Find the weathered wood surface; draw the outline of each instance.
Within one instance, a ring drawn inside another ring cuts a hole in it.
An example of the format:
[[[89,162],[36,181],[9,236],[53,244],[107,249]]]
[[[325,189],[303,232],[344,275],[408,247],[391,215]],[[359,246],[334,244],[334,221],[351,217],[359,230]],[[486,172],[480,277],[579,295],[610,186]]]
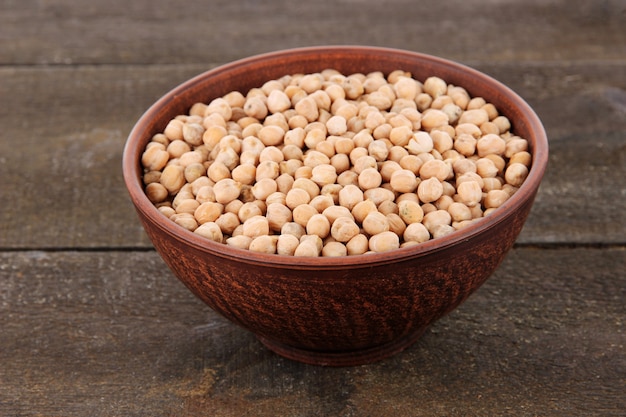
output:
[[[330,416],[576,416],[623,416],[626,363],[624,352],[624,328],[626,285],[624,248],[612,249],[513,250],[496,274],[460,308],[434,324],[420,341],[400,355],[372,365],[340,369],[309,366],[282,359],[266,350],[251,334],[225,321],[192,296],[166,269],[155,252],[25,252],[0,254],[0,327],[0,415],[93,416]]]
[[[304,2],[235,0],[170,2],[151,1],[6,0],[0,3],[0,332],[0,416],[383,416],[619,416],[626,407],[625,305],[626,277],[626,6],[625,0],[389,1],[353,0]],[[280,358],[264,349],[252,335],[218,317],[181,286],[151,249],[129,202],[121,177],[121,156],[126,136],[141,113],[163,93],[193,75],[232,60],[277,49],[322,44],[364,44],[411,49],[463,62],[487,73],[513,88],[538,111],[550,138],[550,166],[518,244],[492,278],[460,308],[434,325],[418,343],[402,354],[373,365],[339,369],[306,366]]]

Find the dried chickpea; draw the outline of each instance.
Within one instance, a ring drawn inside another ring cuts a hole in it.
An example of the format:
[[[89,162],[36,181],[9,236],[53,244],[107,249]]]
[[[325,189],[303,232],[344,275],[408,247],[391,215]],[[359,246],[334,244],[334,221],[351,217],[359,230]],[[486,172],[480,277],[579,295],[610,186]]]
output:
[[[505,175],[505,179],[507,183],[515,187],[519,187],[524,181],[528,175],[529,171],[526,166],[518,162],[511,164],[506,168]]]
[[[270,254],[275,254],[276,252],[278,236],[270,235],[262,235],[253,238],[249,245],[248,250],[255,252]]]
[[[307,204],[303,204],[296,207],[292,210],[293,221],[300,225],[305,227],[312,216],[316,214],[319,214],[317,210],[311,206]]]
[[[421,223],[417,222],[418,223],[414,223],[408,224],[403,234],[403,239],[408,242],[413,242],[422,243],[428,241],[430,238],[430,234],[427,228]]]
[[[342,217],[347,217],[351,218],[353,217],[350,211],[346,207],[338,206],[333,205],[326,208],[322,213],[328,220],[331,226],[337,218]]]
[[[483,203],[485,208],[488,209],[500,207],[509,197],[509,195],[506,191],[500,190],[492,190],[487,192]]]
[[[351,240],[346,243],[346,248],[349,255],[358,255],[366,253],[369,249],[369,240],[367,236],[361,233],[352,238]]]
[[[221,228],[216,223],[212,222],[208,222],[203,224],[202,224],[194,230],[194,234],[195,233],[208,239],[219,243],[223,243],[223,234]]]
[[[400,243],[399,236],[395,233],[391,231],[384,231],[370,237],[369,242],[369,249],[374,252],[384,252],[400,248]]]
[[[362,222],[362,226],[365,232],[371,236],[384,232],[389,231],[389,222],[386,216],[380,212],[376,211],[368,214]]]
[[[276,245],[276,253],[280,255],[285,255],[294,256],[296,249],[300,243],[299,237],[295,236],[294,234],[283,233],[278,236],[278,239]]]
[[[198,226],[198,224],[192,214],[186,213],[176,213],[169,217],[175,223],[184,228],[190,231],[194,231]]]
[[[329,242],[325,244],[322,250],[322,256],[327,257],[341,257],[347,255],[347,250],[346,246],[342,243],[333,241],[334,242]]]
[[[417,188],[417,193],[420,200],[425,203],[430,203],[435,201],[440,198],[443,194],[443,186],[440,180],[436,177],[432,177],[427,179],[420,182]]]
[[[243,235],[235,235],[231,237],[226,239],[226,244],[230,246],[238,248],[248,250],[251,243],[253,239],[251,237]]]
[[[358,184],[363,191],[376,188],[380,186],[382,182],[382,177],[380,173],[377,168],[367,168],[362,170],[358,177]]]
[[[452,218],[449,212],[445,210],[435,210],[424,215],[423,224],[426,228],[432,235],[438,226],[445,225],[451,225]]]
[[[347,242],[360,233],[360,229],[352,217],[338,217],[333,223],[330,231],[331,235],[336,241],[341,242]]]
[[[233,213],[225,212],[214,221],[220,228],[223,234],[232,235],[234,231],[241,223],[237,215]]]
[[[465,181],[457,185],[457,190],[460,201],[470,207],[474,206],[479,204],[482,199],[482,188],[479,182],[471,180]]]
[[[166,200],[169,195],[169,193],[165,186],[158,182],[154,182],[149,184],[145,188],[145,192],[149,200],[154,204],[162,202]]]
[[[266,217],[268,220],[269,226],[271,231],[276,232],[280,232],[284,224],[291,222],[293,218],[292,215],[292,211],[286,206],[282,204],[278,203],[272,203],[267,206]]]

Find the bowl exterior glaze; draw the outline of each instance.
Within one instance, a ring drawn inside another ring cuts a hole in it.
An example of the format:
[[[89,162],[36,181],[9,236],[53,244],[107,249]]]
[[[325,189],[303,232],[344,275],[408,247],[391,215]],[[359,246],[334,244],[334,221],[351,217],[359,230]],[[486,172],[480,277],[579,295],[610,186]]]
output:
[[[141,222],[157,251],[178,278],[197,296],[213,309],[231,321],[251,331],[268,347],[282,356],[312,364],[338,366],[355,365],[375,361],[399,352],[415,342],[430,324],[458,306],[492,274],[514,243],[529,213],[547,164],[548,145],[546,135],[539,119],[527,103],[508,88],[489,77],[468,67],[432,56],[395,49],[349,46],[302,48],[276,52],[248,58],[210,70],[184,83],[157,101],[140,119],[129,136],[124,152],[123,171],[126,184]],[[529,140],[533,161],[529,176],[518,192],[495,212],[462,230],[417,246],[384,253],[340,258],[301,258],[259,254],[208,241],[176,225],[157,211],[143,191],[140,161],[144,147],[154,134],[163,130],[168,121],[177,115],[186,113],[194,102],[206,102],[234,90],[246,93],[249,89],[288,74],[316,72],[332,67],[345,74],[378,71],[386,73],[399,69],[409,71],[420,81],[434,74],[453,84],[465,87],[472,96],[483,96],[511,120],[515,133]]]

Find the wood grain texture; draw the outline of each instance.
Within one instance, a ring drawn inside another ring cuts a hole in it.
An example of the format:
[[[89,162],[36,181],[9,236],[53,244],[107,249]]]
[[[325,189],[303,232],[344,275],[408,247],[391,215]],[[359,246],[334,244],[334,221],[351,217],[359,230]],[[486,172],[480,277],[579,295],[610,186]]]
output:
[[[25,252],[0,254],[0,383],[0,415],[127,416],[209,415],[218,416],[378,416],[383,415],[514,416],[619,416],[626,404],[622,392],[626,367],[624,344],[625,251],[588,249],[554,250],[519,249],[512,251],[491,279],[458,309],[434,324],[414,346],[394,357],[375,364],[350,368],[320,368],[285,360],[267,351],[251,334],[223,320],[192,296],[169,272],[155,252]]]
[[[86,3],[73,0],[57,0],[42,2],[31,0],[8,0],[0,4],[0,25],[3,33],[0,63],[24,65],[39,64],[135,64],[140,63],[179,64],[229,61],[258,53],[300,46],[331,44],[355,44],[396,47],[444,56],[454,60],[503,61],[605,60],[623,59],[626,54],[623,25],[626,18],[626,7],[622,0],[584,1],[553,0],[508,1],[476,0],[451,2],[398,0],[384,1],[359,0],[321,1],[312,2],[281,0],[271,2],[216,0],[189,0],[182,4],[164,0],[131,2],[120,0]]]

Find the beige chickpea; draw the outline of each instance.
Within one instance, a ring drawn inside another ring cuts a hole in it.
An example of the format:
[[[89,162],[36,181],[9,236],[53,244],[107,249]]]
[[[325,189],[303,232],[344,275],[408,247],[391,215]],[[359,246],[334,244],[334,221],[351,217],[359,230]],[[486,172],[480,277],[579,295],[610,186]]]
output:
[[[468,206],[460,202],[453,202],[446,208],[451,217],[452,221],[459,222],[472,219],[472,215],[471,211]]]
[[[269,94],[267,100],[267,106],[268,110],[272,113],[279,113],[284,111],[290,108],[292,103],[290,99],[284,91],[277,89],[273,89]]]
[[[284,224],[292,221],[292,211],[286,206],[282,204],[278,203],[272,203],[267,206],[266,218],[268,219],[270,230],[275,232],[279,232],[282,228]]]
[[[195,233],[203,237],[216,242],[221,243],[223,242],[223,234],[221,228],[216,223],[212,222],[208,222],[203,224],[202,224],[194,230],[194,234]]]
[[[417,223],[421,222],[424,216],[424,212],[418,201],[403,200],[398,203],[399,217],[408,225],[413,223]]]
[[[369,241],[367,236],[363,234],[359,234],[355,236],[350,240],[346,243],[346,247],[348,255],[358,255],[366,253],[369,249]]]
[[[474,155],[476,151],[477,141],[475,137],[469,134],[464,133],[457,136],[454,142],[454,149],[462,155],[466,156],[470,156]]]
[[[498,135],[493,134],[485,135],[478,140],[476,146],[476,150],[479,157],[483,157],[490,154],[500,155],[504,155],[506,148],[506,142]]]
[[[452,173],[450,166],[445,162],[441,160],[436,159],[432,159],[422,164],[419,171],[419,175],[423,180],[432,178],[436,178],[440,181],[446,180]]]
[[[320,194],[320,188],[315,182],[308,178],[297,178],[292,185],[292,188],[300,188],[305,190],[309,194],[310,198],[314,198],[316,196]]]
[[[298,115],[300,115],[306,118],[308,122],[313,122],[319,118],[320,112],[315,99],[309,96],[303,98],[296,103],[294,107]]]
[[[348,210],[352,210],[357,204],[363,201],[364,197],[363,191],[358,187],[354,185],[347,185],[341,189],[338,196],[339,202],[340,205],[347,208]]]
[[[303,161],[304,165],[312,168],[319,165],[330,165],[330,158],[323,153],[316,150],[309,150],[304,154]]]
[[[302,166],[297,169],[296,170],[294,174],[294,179],[301,179],[299,178],[306,179],[310,179],[312,175],[312,167],[308,166]]]
[[[378,210],[376,205],[373,201],[368,199],[369,200],[364,200],[358,203],[351,209],[351,213],[355,220],[362,224],[367,215]]]
[[[284,205],[286,205],[286,194],[279,191],[275,191],[277,192],[272,193],[266,197],[265,201],[266,205],[268,205],[274,203],[278,203]]]
[[[193,183],[197,179],[207,174],[207,170],[203,164],[199,163],[193,163],[186,166],[183,173],[187,183]]]
[[[166,200],[169,194],[167,188],[162,184],[158,182],[154,182],[149,184],[145,188],[145,192],[149,200],[154,204],[162,202]]]
[[[492,178],[497,176],[499,172],[498,168],[492,160],[488,158],[480,158],[475,162],[477,174],[484,178]]]
[[[377,139],[373,141],[368,145],[368,154],[372,157],[378,162],[381,162],[386,160],[388,156],[389,150],[387,144],[384,140]]]
[[[174,120],[169,121],[165,128],[163,132],[166,137],[170,140],[183,140],[183,127],[184,123],[180,120],[176,119],[172,119]]]
[[[318,245],[316,241],[309,239],[301,240],[301,241],[297,247],[294,252],[294,256],[299,257],[318,257],[321,252],[320,246],[324,245]],[[321,243],[321,238],[317,237],[320,241]]]
[[[193,214],[195,218],[199,224],[203,224],[209,222],[214,222],[224,211],[224,205],[216,202],[206,202],[201,204],[196,201],[197,204]]]
[[[144,185],[147,185],[151,183],[157,183],[160,181],[161,171],[147,171],[143,176],[143,181]]]
[[[338,217],[332,224],[330,231],[331,236],[338,242],[347,242],[355,236],[360,233],[360,229],[352,217]]]
[[[386,215],[389,225],[389,230],[399,236],[402,236],[406,228],[406,225],[400,216],[396,213],[390,213]]]
[[[163,146],[154,146],[147,149],[142,155],[141,163],[144,168],[151,171],[160,171],[165,167],[168,162],[170,158],[170,154],[165,150]]]
[[[190,231],[194,231],[198,226],[198,224],[192,214],[186,213],[175,213],[169,218],[175,223],[180,226]]]
[[[336,170],[334,166],[329,164],[322,164],[316,166],[312,168],[312,173],[311,180],[321,187],[327,184],[334,184],[337,178],[337,174]]]
[[[216,219],[215,222],[220,228],[223,234],[232,235],[234,231],[241,223],[237,215],[233,213],[225,212]]]
[[[228,204],[229,202],[238,198],[241,192],[241,185],[235,181],[229,178],[219,180],[213,187],[213,191],[215,196],[216,201],[222,204]]]
[[[169,154],[171,158],[180,158],[184,154],[192,150],[191,146],[183,140],[172,140],[168,145],[166,150]]]
[[[344,244],[340,242],[333,241],[325,244],[322,250],[322,257],[338,257],[347,256],[347,249]]]
[[[368,214],[362,222],[362,226],[365,232],[371,236],[384,232],[389,230],[389,223],[387,217],[383,214],[377,211]]]
[[[337,218],[344,217],[353,218],[351,211],[346,208],[347,207],[333,205],[326,208],[322,213],[328,220],[331,226]]]
[[[252,193],[256,199],[260,200],[264,200],[271,194],[277,191],[278,187],[275,180],[271,178],[263,178],[258,180],[252,187]]]
[[[377,206],[381,203],[386,200],[395,200],[395,193],[391,190],[386,188],[380,187],[369,189],[364,191],[364,198],[372,200]]]
[[[319,214],[317,210],[311,206],[307,204],[303,204],[296,207],[292,209],[292,215],[293,221],[302,226],[305,227],[312,216],[316,214]]]
[[[251,164],[242,164],[234,168],[230,173],[230,177],[237,182],[248,185],[252,185],[256,178],[256,167]]]
[[[276,253],[280,255],[284,255],[293,256],[295,253],[297,247],[299,246],[300,242],[299,238],[292,234],[282,234],[278,236],[276,247]]]
[[[264,126],[258,131],[257,135],[263,144],[267,146],[275,146],[281,144],[283,140],[285,134],[285,130],[278,126],[274,125],[267,125],[269,126]]]
[[[302,236],[306,234],[306,230],[305,229],[302,225],[292,221],[293,222],[288,222],[283,225],[280,231],[281,235],[289,234],[295,236],[298,240],[299,241]]]
[[[399,169],[394,171],[391,175],[389,182],[392,190],[397,192],[402,193],[414,192],[418,187],[418,179],[415,174],[411,171],[407,169]]]
[[[427,228],[423,224],[418,222],[419,223],[412,223],[407,226],[402,236],[405,242],[411,242],[422,243],[428,241],[431,237],[429,232]]]
[[[292,188],[287,192],[285,201],[287,206],[288,207],[293,210],[298,206],[305,204],[308,204],[311,200],[311,196],[306,189],[302,188]]]
[[[510,196],[506,191],[502,190],[492,190],[487,192],[483,202],[484,207],[487,209],[497,208],[501,206]]]
[[[259,206],[253,202],[245,202],[238,208],[237,215],[241,223],[243,223],[249,219],[255,216],[262,216],[263,212]]]
[[[317,196],[310,200],[309,205],[313,207],[316,211],[321,213],[327,208],[335,204],[332,197],[329,195],[322,195],[322,194]]]
[[[359,187],[363,190],[367,190],[379,187],[382,182],[382,177],[379,171],[375,168],[366,168],[359,174],[358,179],[358,183]]]
[[[478,181],[469,180],[461,183],[457,185],[457,192],[461,202],[465,204],[470,207],[477,205],[481,202],[482,198],[482,187]]]
[[[432,138],[428,132],[419,131],[415,132],[406,147],[410,154],[414,155],[418,155],[423,153],[427,153],[433,151],[434,145]]]
[[[449,117],[446,113],[441,110],[431,108],[423,112],[421,120],[421,126],[425,131],[429,132],[437,128],[448,125],[449,121]]]
[[[447,93],[448,86],[446,82],[442,79],[438,77],[432,76],[426,79],[423,84],[423,91],[429,95],[433,98],[436,98]]]
[[[350,169],[350,162],[349,157],[345,154],[334,154],[330,159],[330,164],[334,167],[337,174],[338,175]]]
[[[170,218],[177,213],[176,212],[171,206],[163,205],[162,205],[157,207],[157,210],[162,214],[169,219]]]
[[[243,234],[252,238],[265,235],[269,235],[270,230],[269,223],[268,219],[264,216],[260,215],[256,215],[249,218],[244,221],[242,225],[243,227]]]
[[[515,187],[519,187],[524,181],[528,175],[529,171],[526,166],[518,162],[511,164],[506,168],[505,177],[506,183],[511,185]]]
[[[393,232],[389,231],[384,231],[370,237],[369,242],[369,249],[374,252],[378,253],[385,252],[396,249],[400,248],[400,243],[399,236]]]
[[[451,216],[449,212],[445,210],[436,210],[425,214],[422,222],[427,229],[432,235],[436,228],[441,225],[451,225],[452,220]]]
[[[203,136],[205,129],[201,124],[197,123],[185,123],[182,128],[182,132],[184,141],[193,146],[200,146],[203,142]]]
[[[268,235],[262,235],[253,238],[249,245],[248,250],[255,252],[269,254],[275,254],[276,252],[278,236]]]
[[[461,124],[466,123],[470,123],[479,126],[484,123],[489,121],[489,115],[487,111],[481,107],[477,109],[473,109],[465,110],[461,115],[458,121]]]
[[[457,124],[454,131],[455,135],[457,138],[462,135],[469,135],[477,139],[483,136],[482,132],[480,129],[480,127],[470,123],[463,123],[461,124]]]
[[[184,167],[177,165],[169,165],[164,168],[160,178],[160,183],[166,188],[168,192],[172,195],[176,194],[182,187],[185,183],[184,172]]]
[[[527,167],[530,167],[532,161],[532,157],[530,153],[526,151],[522,151],[514,154],[510,157],[509,164],[519,163]]]
[[[456,230],[452,225],[442,224],[434,227],[434,229],[431,234],[432,234],[433,239],[436,239],[447,235],[455,231]]]
[[[235,247],[235,248],[248,250],[251,243],[253,239],[251,237],[244,235],[235,235],[231,237],[226,239],[225,242],[228,246]]]
[[[509,131],[511,127],[511,126],[510,122],[508,118],[504,116],[499,116],[495,118],[491,121],[499,128],[499,133],[502,134]]]

